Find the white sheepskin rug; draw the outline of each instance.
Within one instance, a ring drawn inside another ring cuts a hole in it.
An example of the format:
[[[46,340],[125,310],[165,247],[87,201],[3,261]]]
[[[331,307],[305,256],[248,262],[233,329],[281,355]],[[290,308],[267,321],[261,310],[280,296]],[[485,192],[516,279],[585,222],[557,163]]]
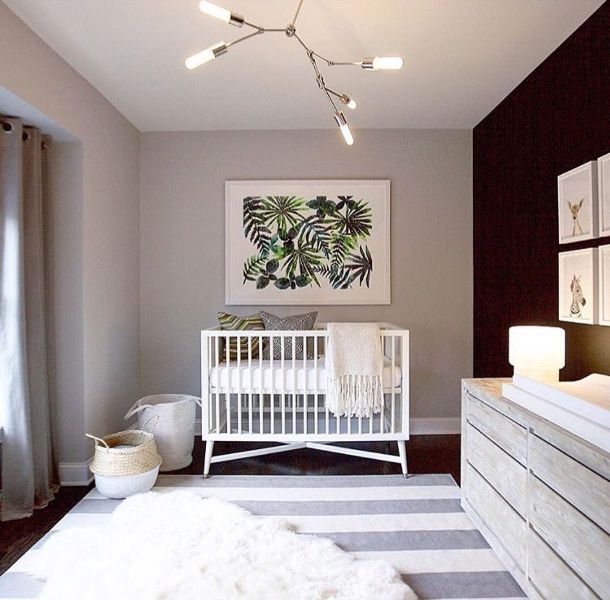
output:
[[[40,598],[47,600],[115,600],[119,598],[130,600],[408,600],[417,598],[392,566],[382,561],[358,560],[326,539],[292,532],[287,523],[275,518],[257,517],[232,504],[215,499],[207,499],[193,492],[151,492],[127,498],[116,510],[104,527],[67,529],[54,534],[43,547],[33,568],[33,574],[46,581]]]

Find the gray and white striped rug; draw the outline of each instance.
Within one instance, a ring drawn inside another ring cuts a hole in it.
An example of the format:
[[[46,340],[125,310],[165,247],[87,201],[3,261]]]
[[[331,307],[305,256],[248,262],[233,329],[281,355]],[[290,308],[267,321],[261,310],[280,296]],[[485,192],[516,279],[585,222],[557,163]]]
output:
[[[330,538],[342,548],[359,557],[383,559],[395,566],[403,575],[404,580],[422,600],[443,599],[513,599],[525,597],[518,585],[499,562],[493,551],[462,510],[459,500],[460,491],[450,475],[416,475],[406,479],[399,475],[378,476],[214,476],[206,480],[199,476],[161,475],[154,490],[160,491],[181,488],[199,488],[204,495],[217,497],[236,503],[254,514],[283,516],[301,532]],[[43,585],[27,574],[28,564],[44,542],[45,537],[0,578],[0,599],[20,600],[36,597]],[[73,526],[94,527],[108,517],[121,501],[105,499],[93,490],[66,515],[49,534]]]

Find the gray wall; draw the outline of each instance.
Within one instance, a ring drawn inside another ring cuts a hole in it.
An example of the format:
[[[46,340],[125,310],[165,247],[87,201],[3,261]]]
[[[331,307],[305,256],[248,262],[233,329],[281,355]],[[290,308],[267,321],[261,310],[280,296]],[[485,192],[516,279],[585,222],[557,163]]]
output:
[[[83,261],[82,243],[83,189],[83,148],[80,142],[51,143],[47,152],[48,186],[48,196],[45,205],[45,238],[47,277],[47,323],[49,346],[52,351],[48,353],[49,393],[53,409],[54,440],[56,453],[61,462],[80,462],[87,453],[86,443],[82,434],[85,429],[83,319],[78,317],[83,311],[83,287],[82,283]]]
[[[138,344],[139,340],[139,248],[138,167],[139,133],[103,96],[39,38],[0,1],[0,85],[72,134],[82,144],[79,153],[67,150],[52,164],[52,177],[63,179],[69,193],[59,184],[51,216],[54,244],[49,262],[54,270],[54,359],[57,370],[57,395],[54,408],[59,427],[58,453],[61,463],[80,463],[92,455],[92,444],[83,437],[84,431],[106,433],[122,426],[122,414],[139,392]],[[82,181],[69,181],[76,168],[82,173]]]
[[[199,330],[215,323],[216,312],[224,307],[224,183],[225,179],[382,178],[391,179],[392,305],[384,306],[319,307],[321,320],[374,320],[394,322],[411,329],[412,414],[416,417],[457,417],[460,413],[459,392],[460,378],[472,375],[472,151],[471,130],[357,130],[355,146],[346,148],[337,131],[290,131],[147,133],[141,135],[140,160],[140,368],[141,394],[169,392],[200,393]],[[283,314],[312,309],[309,307],[272,307],[271,311]],[[230,307],[232,311],[247,315],[256,307]]]

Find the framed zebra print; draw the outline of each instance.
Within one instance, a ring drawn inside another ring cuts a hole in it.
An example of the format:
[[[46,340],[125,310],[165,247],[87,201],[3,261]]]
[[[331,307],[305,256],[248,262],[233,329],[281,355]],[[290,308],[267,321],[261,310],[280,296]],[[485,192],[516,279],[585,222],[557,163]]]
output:
[[[570,251],[559,253],[559,283],[558,287],[559,301],[559,320],[585,324],[597,324],[598,284],[598,253],[596,247],[587,249]]]

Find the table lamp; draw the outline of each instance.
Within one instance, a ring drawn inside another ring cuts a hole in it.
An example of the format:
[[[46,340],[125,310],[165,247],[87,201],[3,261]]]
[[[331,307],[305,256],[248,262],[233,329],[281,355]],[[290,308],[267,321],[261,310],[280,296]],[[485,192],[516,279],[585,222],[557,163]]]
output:
[[[559,370],[565,366],[565,332],[562,328],[556,327],[530,326],[514,326],[509,328],[509,363],[514,366],[514,374],[550,383],[559,381]]]

